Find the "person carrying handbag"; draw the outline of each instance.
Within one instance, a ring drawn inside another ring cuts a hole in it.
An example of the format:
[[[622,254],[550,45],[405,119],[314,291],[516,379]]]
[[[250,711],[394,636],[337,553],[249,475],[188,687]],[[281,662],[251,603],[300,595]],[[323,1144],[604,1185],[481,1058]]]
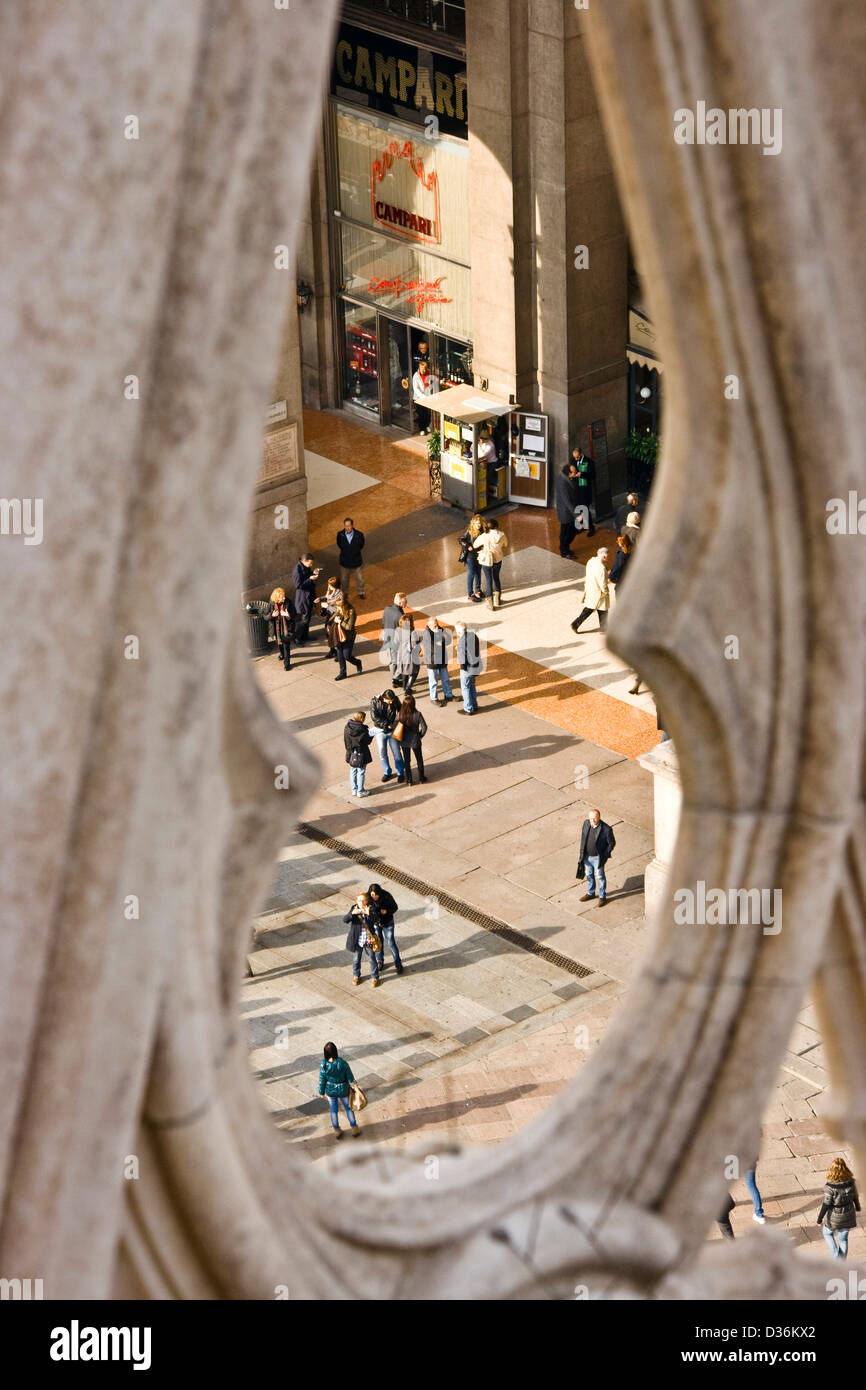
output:
[[[854,1176],[844,1159],[836,1157],[827,1174],[823,1194],[823,1201],[816,1223],[822,1226],[822,1233],[829,1250],[835,1258],[847,1259],[849,1231],[856,1226],[856,1214],[861,1209]]]
[[[378,911],[366,893],[360,893],[348,914],[344,915],[343,922],[349,925],[345,948],[353,953],[353,984],[360,985],[362,954],[366,953],[370,964],[373,987],[378,987],[379,983],[378,955],[382,949],[382,940],[379,925]]]
[[[365,722],[365,714],[361,711],[356,711],[347,722],[344,729],[344,744],[346,752],[346,761],[350,769],[350,789],[353,795],[361,797],[369,796],[370,792],[365,789],[366,766],[372,761],[369,745],[374,737]]]
[[[327,1098],[329,1104],[331,1121],[335,1139],[342,1139],[342,1133],[339,1120],[339,1109],[341,1102],[345,1111],[353,1137],[359,1137],[360,1131],[354,1111],[350,1103],[350,1087],[356,1084],[352,1071],[347,1062],[339,1056],[337,1048],[333,1042],[326,1042],[323,1051],[323,1057],[319,1071],[318,1094]]]
[[[353,655],[356,632],[357,611],[345,598],[341,605],[337,607],[333,618],[335,643],[339,665],[339,674],[334,679],[338,681],[347,678],[346,666],[347,662],[352,662],[359,674],[362,670],[362,662]]]
[[[395,738],[399,729],[407,785],[413,785],[411,766],[411,755],[414,754],[417,765],[420,782],[426,782],[421,742],[427,731],[427,724],[423,716],[416,708],[414,697],[408,694],[401,705],[398,725],[395,729]]]
[[[610,604],[609,578],[606,567],[609,552],[606,547],[601,547],[587,563],[584,578],[583,609],[570,626],[576,634],[583,622],[595,611],[598,615],[600,631],[605,632],[607,627],[608,612]]]

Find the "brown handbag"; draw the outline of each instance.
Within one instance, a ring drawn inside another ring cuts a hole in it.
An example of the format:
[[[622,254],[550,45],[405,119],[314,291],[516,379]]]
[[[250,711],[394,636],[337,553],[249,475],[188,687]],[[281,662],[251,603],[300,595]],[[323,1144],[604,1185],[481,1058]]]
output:
[[[367,1105],[368,1099],[363,1089],[354,1081],[349,1084],[349,1099],[351,1109],[355,1112],[362,1110]]]
[[[402,742],[404,734],[404,726],[402,721],[399,721],[394,728],[391,735],[397,742]]]

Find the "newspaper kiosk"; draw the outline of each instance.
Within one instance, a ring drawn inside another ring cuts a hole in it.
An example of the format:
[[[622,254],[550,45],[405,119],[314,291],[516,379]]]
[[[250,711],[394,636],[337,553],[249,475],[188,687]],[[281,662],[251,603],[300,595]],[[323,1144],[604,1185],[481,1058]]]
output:
[[[462,385],[428,395],[416,396],[416,401],[437,415],[441,446],[442,501],[457,505],[468,511],[482,511],[497,501],[506,499],[508,466],[499,465],[484,441],[485,427],[494,428],[502,416],[508,416],[515,407],[469,385]]]

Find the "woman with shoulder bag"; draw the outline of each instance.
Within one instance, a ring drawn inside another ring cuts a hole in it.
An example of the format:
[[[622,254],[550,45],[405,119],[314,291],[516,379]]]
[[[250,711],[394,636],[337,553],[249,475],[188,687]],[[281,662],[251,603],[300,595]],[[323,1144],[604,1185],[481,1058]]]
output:
[[[339,674],[334,679],[339,681],[346,678],[346,663],[351,662],[360,674],[362,670],[362,662],[353,656],[353,650],[355,639],[357,614],[355,609],[346,599],[337,607],[333,618],[335,641],[339,665]]]
[[[349,719],[344,729],[344,744],[346,752],[346,761],[350,768],[350,789],[353,795],[364,797],[371,795],[364,787],[367,766],[372,760],[369,746],[374,736],[365,724],[365,714],[357,710]]]
[[[401,728],[401,742],[407,786],[413,784],[411,769],[411,755],[414,754],[418,769],[419,781],[423,783],[427,781],[425,773],[421,743],[427,731],[427,724],[422,714],[417,711],[414,698],[409,694],[403,701],[400,711],[398,728]]]
[[[273,637],[278,647],[278,659],[282,660],[286,671],[291,668],[291,647],[295,632],[295,615],[286,601],[285,589],[278,587],[273,590],[270,596],[270,604],[269,623]]]
[[[843,1259],[847,1258],[849,1231],[856,1226],[856,1214],[861,1209],[854,1176],[843,1158],[837,1157],[828,1171],[825,1183],[822,1204],[816,1223],[822,1226],[822,1233],[829,1249],[834,1257]]]
[[[337,1048],[333,1042],[327,1042],[323,1050],[323,1059],[320,1065],[318,1091],[320,1096],[326,1096],[329,1104],[331,1120],[335,1139],[341,1139],[342,1133],[339,1121],[339,1109],[341,1102],[345,1111],[353,1137],[358,1137],[360,1132],[355,1114],[350,1104],[350,1085],[355,1084],[354,1076],[347,1062],[339,1056]]]
[[[467,528],[458,539],[460,547],[459,562],[466,564],[467,597],[474,602],[482,602],[481,581],[481,568],[474,542],[487,530],[487,524],[481,515],[476,513],[472,518]]]
[[[477,538],[474,544],[486,582],[487,590],[487,604],[491,609],[498,608],[501,604],[501,592],[500,572],[505,550],[508,544],[507,538],[495,519],[490,522],[486,531]]]

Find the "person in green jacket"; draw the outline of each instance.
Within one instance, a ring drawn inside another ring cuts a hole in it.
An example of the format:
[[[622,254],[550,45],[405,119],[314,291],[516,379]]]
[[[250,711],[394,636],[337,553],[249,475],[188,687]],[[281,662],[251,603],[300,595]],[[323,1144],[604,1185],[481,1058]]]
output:
[[[323,1059],[320,1065],[318,1093],[327,1097],[335,1139],[340,1139],[342,1135],[339,1119],[339,1106],[342,1101],[353,1137],[358,1137],[360,1132],[354,1112],[349,1103],[349,1083],[355,1080],[351,1069],[346,1061],[339,1057],[338,1050],[333,1042],[327,1042],[324,1047]]]

